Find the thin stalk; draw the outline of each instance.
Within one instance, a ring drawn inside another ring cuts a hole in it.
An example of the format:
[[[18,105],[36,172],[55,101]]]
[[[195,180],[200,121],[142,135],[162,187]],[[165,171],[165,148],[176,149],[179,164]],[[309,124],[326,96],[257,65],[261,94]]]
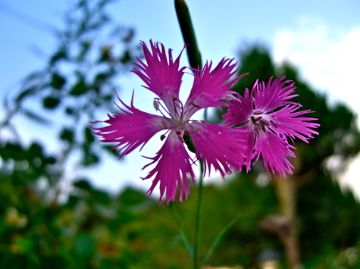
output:
[[[183,38],[186,46],[186,50],[190,66],[194,69],[200,69],[202,66],[202,61],[200,51],[198,47],[195,32],[193,27],[191,18],[190,13],[185,0],[174,0],[176,13]],[[203,265],[199,258],[200,239],[201,223],[202,208],[203,192],[203,182],[204,164],[202,160],[199,160],[200,164],[200,173],[198,191],[195,220],[194,250],[193,253],[193,269],[199,269]],[[204,118],[205,122],[207,119],[207,113],[205,108]]]
[[[200,173],[199,180],[198,193],[196,209],[195,222],[195,239],[194,243],[193,264],[193,268],[195,269],[199,269],[201,265],[199,261],[199,255],[200,239],[201,221],[202,211],[203,191],[203,177],[204,165],[202,160],[200,160]]]

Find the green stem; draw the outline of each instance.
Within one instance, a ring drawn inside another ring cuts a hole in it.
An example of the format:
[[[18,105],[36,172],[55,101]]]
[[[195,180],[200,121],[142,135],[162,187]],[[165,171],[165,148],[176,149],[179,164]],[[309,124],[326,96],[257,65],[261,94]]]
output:
[[[204,165],[202,160],[200,160],[200,173],[198,191],[197,203],[196,207],[195,228],[195,239],[194,243],[193,262],[193,268],[195,269],[199,269],[201,265],[199,261],[199,256],[200,236],[201,218],[202,214],[203,188],[203,175]]]
[[[189,10],[186,4],[185,0],[175,0],[175,8],[178,20],[186,48],[189,63],[192,68],[198,69],[202,67],[202,63],[200,51],[198,47],[195,32],[193,27],[191,18]]]
[[[176,13],[183,37],[190,66],[195,69],[200,69],[202,66],[202,61],[200,51],[198,47],[195,32],[193,27],[191,18],[189,10],[186,4],[185,0],[174,0]],[[196,208],[195,225],[195,237],[194,241],[193,262],[193,269],[200,269],[202,264],[199,259],[200,237],[201,223],[203,191],[203,180],[204,164],[202,160],[200,160],[200,173],[198,191],[198,195]],[[205,108],[204,118],[205,122],[207,119],[207,112]]]

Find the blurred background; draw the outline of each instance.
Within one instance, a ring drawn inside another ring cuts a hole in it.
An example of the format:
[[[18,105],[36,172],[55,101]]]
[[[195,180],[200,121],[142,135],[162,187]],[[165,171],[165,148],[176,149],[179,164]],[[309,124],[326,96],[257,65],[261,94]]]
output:
[[[105,119],[107,113],[114,110],[114,89],[125,102],[129,103],[134,89],[136,106],[154,114],[152,106],[153,95],[142,88],[142,81],[129,71],[135,58],[142,57],[138,41],[151,39],[162,42],[178,54],[184,46],[172,1],[93,0],[13,1],[0,0],[0,74],[0,244],[0,268],[190,268],[190,260],[183,246],[184,233],[192,240],[197,191],[194,184],[189,201],[169,205],[158,205],[156,194],[150,199],[145,193],[151,182],[139,179],[146,172],[140,170],[147,162],[141,155],[152,156],[160,148],[156,138],[141,153],[135,152],[124,159],[119,159],[111,146],[98,143],[89,130],[89,120]],[[320,136],[309,144],[297,143],[294,175],[286,179],[268,179],[261,165],[256,165],[251,173],[234,174],[224,180],[216,176],[206,179],[203,216],[201,256],[205,254],[219,231],[229,223],[233,223],[213,253],[207,260],[207,268],[303,268],[360,268],[360,182],[358,176],[360,169],[360,139],[358,114],[360,110],[358,75],[360,58],[360,23],[358,19],[360,1],[350,0],[329,2],[324,0],[294,2],[281,0],[271,1],[188,1],[203,60],[219,61],[222,57],[234,57],[239,61],[240,73],[251,72],[235,87],[240,93],[258,78],[266,80],[271,76],[285,75],[296,82],[300,96],[296,98],[305,108],[315,110],[314,116],[320,119]],[[189,92],[192,75],[187,75],[181,95],[185,98]],[[219,121],[220,111],[212,111],[212,121]],[[188,65],[184,56],[181,64]]]

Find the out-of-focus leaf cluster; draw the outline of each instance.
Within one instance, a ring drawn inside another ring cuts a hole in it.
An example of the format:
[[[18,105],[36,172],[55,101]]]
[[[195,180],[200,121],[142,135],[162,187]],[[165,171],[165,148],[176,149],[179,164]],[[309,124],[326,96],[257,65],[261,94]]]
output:
[[[190,261],[184,249],[179,227],[187,234],[191,243],[193,238],[193,223],[197,193],[194,187],[189,200],[182,204],[160,205],[142,192],[129,188],[116,195],[111,195],[92,186],[86,178],[80,178],[74,182],[67,198],[63,203],[57,203],[49,197],[46,188],[33,188],[28,184],[14,185],[9,177],[0,181],[1,215],[0,235],[2,239],[0,246],[0,268],[7,268],[46,268],[50,266],[56,268],[188,268]],[[241,265],[245,268],[252,268],[257,262],[257,258],[264,250],[271,249],[281,253],[282,247],[276,238],[264,236],[260,231],[259,223],[264,216],[275,211],[278,207],[274,190],[270,185],[259,185],[259,181],[253,181],[254,174],[239,175],[221,187],[215,185],[205,186],[203,215],[201,255],[204,255],[216,235],[226,222],[238,216],[237,221],[225,235],[208,262],[214,266],[229,265]],[[360,229],[360,224],[353,221],[360,217],[359,204],[350,193],[342,193],[337,184],[329,184],[324,178],[322,186],[318,186],[324,194],[314,208],[306,208],[307,214],[301,217],[303,238],[301,244],[305,251],[304,260],[306,268],[337,268],[341,265],[353,269],[360,265],[359,237],[353,232]],[[333,203],[337,203],[337,210],[327,210]],[[329,225],[333,221],[340,225]],[[342,217],[339,224],[337,217]],[[340,209],[341,215],[336,214]]]
[[[120,91],[118,81],[121,76],[127,74],[130,64],[138,54],[138,46],[133,43],[134,30],[130,28],[119,27],[110,15],[109,10],[114,1],[106,0],[98,0],[94,1],[78,0],[69,9],[65,15],[63,29],[56,32],[57,44],[55,50],[48,56],[48,60],[43,69],[32,72],[21,83],[19,91],[7,94],[5,104],[6,113],[0,123],[1,133],[8,132],[11,136],[0,140],[5,148],[8,139],[17,144],[21,148],[20,138],[14,118],[21,117],[30,120],[35,124],[42,124],[58,133],[58,139],[64,145],[60,154],[63,161],[74,151],[80,152],[81,166],[91,166],[99,162],[100,148],[95,141],[89,129],[89,122],[95,119],[96,112],[110,110],[115,91]],[[104,146],[103,150],[116,156],[114,151]]]

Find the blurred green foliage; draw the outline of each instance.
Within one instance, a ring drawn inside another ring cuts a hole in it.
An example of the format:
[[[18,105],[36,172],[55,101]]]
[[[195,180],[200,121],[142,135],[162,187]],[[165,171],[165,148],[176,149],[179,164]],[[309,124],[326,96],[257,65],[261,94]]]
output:
[[[138,190],[128,188],[114,196],[91,185],[86,177],[69,178],[72,182],[71,188],[64,190],[61,185],[69,158],[77,152],[79,169],[85,169],[99,163],[106,153],[114,154],[112,148],[98,145],[87,125],[99,109],[108,109],[118,77],[127,73],[130,63],[139,52],[133,42],[134,30],[118,27],[106,12],[112,1],[106,0],[85,1],[79,0],[67,13],[64,30],[58,32],[59,46],[49,59],[44,69],[35,72],[26,77],[20,90],[5,101],[7,114],[0,124],[0,268],[189,268],[190,260],[183,245],[186,237],[191,244],[194,235],[193,227],[197,194],[195,185],[189,200],[182,203],[174,203],[169,206],[161,205]],[[237,86],[238,92],[249,86],[258,78],[267,80],[271,75],[284,75],[296,81],[299,95],[298,99],[305,107],[317,111],[313,114],[321,120],[320,136],[310,144],[298,143],[295,178],[298,186],[298,217],[301,249],[305,268],[360,268],[360,212],[359,203],[351,192],[341,190],[337,181],[337,174],[360,149],[360,134],[355,122],[355,115],[343,104],[329,105],[325,96],[317,93],[307,84],[300,79],[296,69],[289,64],[275,66],[267,49],[260,46],[251,46],[242,51],[240,59],[241,73],[250,72]],[[247,268],[254,268],[259,254],[268,248],[283,254],[283,247],[276,238],[262,233],[258,227],[263,217],[278,212],[278,202],[272,183],[264,180],[262,167],[257,166],[251,174],[239,174],[219,185],[206,185],[204,195],[201,256],[205,254],[218,232],[230,221],[236,219],[235,223],[228,231],[207,262],[214,265],[241,265]],[[41,124],[58,125],[55,140],[59,145],[59,151],[50,153],[42,142],[23,143],[14,118],[17,114]],[[327,165],[330,158],[335,158],[338,165],[334,167]]]

